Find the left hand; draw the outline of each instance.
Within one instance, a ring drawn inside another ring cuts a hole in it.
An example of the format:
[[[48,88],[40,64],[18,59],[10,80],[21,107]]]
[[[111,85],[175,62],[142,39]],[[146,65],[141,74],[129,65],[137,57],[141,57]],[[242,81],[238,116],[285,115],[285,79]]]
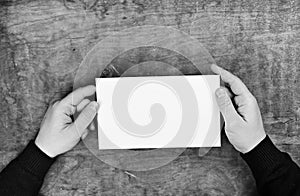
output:
[[[58,155],[66,152],[72,149],[80,140],[80,138],[86,137],[88,133],[88,129],[87,128],[93,120],[97,113],[99,106],[97,102],[86,99],[84,98],[95,94],[95,86],[90,85],[85,87],[79,88],[70,94],[60,101],[55,102],[52,106],[49,107],[41,124],[41,128],[35,141],[35,144],[46,154],[50,157],[54,157]],[[71,117],[76,111],[80,113],[76,120],[73,122]]]

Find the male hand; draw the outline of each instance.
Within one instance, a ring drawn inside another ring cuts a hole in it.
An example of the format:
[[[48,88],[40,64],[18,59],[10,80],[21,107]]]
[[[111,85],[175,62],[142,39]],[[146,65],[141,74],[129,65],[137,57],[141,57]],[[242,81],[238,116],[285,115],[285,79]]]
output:
[[[262,141],[266,137],[260,112],[257,102],[255,98],[250,92],[245,85],[240,79],[229,72],[215,65],[211,65],[211,70],[215,73],[221,76],[222,80],[229,85],[230,89],[233,94],[233,102],[232,101],[230,97],[228,92],[231,92],[226,87],[222,87],[216,90],[216,97],[219,108],[225,120],[225,132],[228,138],[231,143],[236,149],[242,153],[246,153],[250,151]],[[233,106],[234,101],[236,108]]]
[[[80,138],[86,137],[88,133],[88,127],[94,118],[97,113],[99,107],[97,103],[84,98],[95,94],[95,86],[90,85],[85,87],[79,88],[74,91],[68,95],[60,101],[55,102],[52,106],[49,107],[41,124],[41,128],[35,141],[35,144],[46,154],[50,157],[54,157],[58,155],[66,152],[72,149],[80,140]],[[81,113],[73,123],[71,117],[76,111]]]

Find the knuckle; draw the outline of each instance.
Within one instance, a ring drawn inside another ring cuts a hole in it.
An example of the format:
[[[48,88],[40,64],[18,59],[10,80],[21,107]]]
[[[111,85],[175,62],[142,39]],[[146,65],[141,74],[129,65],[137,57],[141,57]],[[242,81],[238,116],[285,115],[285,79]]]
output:
[[[232,104],[231,101],[232,100],[227,99],[223,99],[221,103],[220,102],[219,106],[221,109],[222,110],[224,111],[222,112],[229,112],[226,110],[230,109],[232,108],[230,108]]]
[[[220,107],[223,108],[225,108],[225,102],[223,101],[220,102]]]
[[[85,112],[83,116],[82,114],[82,120],[85,122],[89,121],[89,115],[86,113]]]
[[[231,105],[231,101],[228,97],[224,97],[222,103],[221,101],[222,105],[222,106],[227,107]]]
[[[58,113],[60,113],[58,112],[62,110],[60,109],[64,106],[63,105],[61,101],[58,101],[53,104],[51,110],[52,108],[53,112]]]
[[[54,102],[52,106],[53,107],[57,107],[61,102],[62,101],[58,100]]]
[[[232,80],[231,78],[232,82],[233,83],[237,83],[241,82],[241,79],[237,76],[232,74]]]
[[[234,96],[234,100],[236,103],[240,102],[240,98],[241,97],[237,96],[235,98]]]
[[[95,113],[93,109],[87,109],[83,111],[82,112],[82,116],[86,119],[84,120],[90,119],[90,116],[91,118],[94,114]]]
[[[249,101],[253,104],[257,104],[257,99],[252,95],[250,96],[249,97]]]

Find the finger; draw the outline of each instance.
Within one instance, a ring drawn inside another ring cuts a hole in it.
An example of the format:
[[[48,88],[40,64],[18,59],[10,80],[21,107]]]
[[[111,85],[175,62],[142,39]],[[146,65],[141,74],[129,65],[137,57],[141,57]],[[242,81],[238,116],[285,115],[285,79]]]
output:
[[[84,129],[83,135],[82,133],[81,139],[84,140],[88,134],[89,132],[87,128],[85,131]]]
[[[86,97],[93,95],[95,93],[95,89],[96,90],[94,85],[87,85],[89,86],[82,87],[77,89],[65,97],[65,98],[61,100],[61,104],[64,105],[77,105]]]
[[[239,95],[240,96],[235,96],[234,99],[235,102],[238,107],[244,106],[245,105],[249,102],[247,98],[245,96]]]
[[[77,112],[75,111],[80,112],[85,108],[83,107],[86,107],[90,102],[90,100],[88,99],[83,99],[77,106],[71,105],[66,105],[66,106],[62,108],[65,114],[68,114],[66,115],[71,116],[75,114]]]
[[[96,123],[98,123],[94,120],[90,123],[89,128],[89,130],[95,131],[96,129]],[[101,105],[101,102],[97,102],[98,104],[98,110]],[[98,112],[98,111],[97,110],[97,112]]]
[[[95,131],[94,130],[96,129],[94,121],[93,120],[89,126],[89,130]]]
[[[216,91],[216,97],[217,103],[222,114],[225,120],[225,122],[232,122],[238,120],[242,119],[241,118],[235,109],[230,98],[223,88],[218,88]]]
[[[92,101],[85,107],[74,122],[71,126],[72,126],[70,130],[75,130],[80,138],[82,135],[89,125],[93,120],[97,113],[99,107],[97,102],[93,101]]]
[[[88,99],[83,99],[77,106],[77,112],[81,112],[91,101]]]
[[[211,68],[212,71],[217,74],[221,76],[221,79],[225,82],[229,84],[232,91],[235,95],[239,95],[247,93],[250,93],[248,89],[242,81],[236,76],[224,69],[216,65],[212,65]]]

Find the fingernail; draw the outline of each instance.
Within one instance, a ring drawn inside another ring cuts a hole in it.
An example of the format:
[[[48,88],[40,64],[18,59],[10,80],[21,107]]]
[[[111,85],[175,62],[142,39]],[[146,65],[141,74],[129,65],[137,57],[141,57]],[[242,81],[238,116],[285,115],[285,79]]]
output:
[[[98,112],[100,108],[101,102],[97,102],[97,112]]]
[[[93,101],[91,104],[91,106],[94,110],[98,111],[99,105],[97,102]]]
[[[221,88],[216,90],[216,94],[218,98],[223,97],[225,95],[225,91]]]
[[[221,75],[220,72],[220,67],[215,64],[212,64],[211,66],[211,70],[215,73],[219,75]]]
[[[84,132],[81,137],[82,140],[85,139],[88,134],[88,130]]]
[[[215,69],[216,65],[215,64],[211,64],[210,69]]]

